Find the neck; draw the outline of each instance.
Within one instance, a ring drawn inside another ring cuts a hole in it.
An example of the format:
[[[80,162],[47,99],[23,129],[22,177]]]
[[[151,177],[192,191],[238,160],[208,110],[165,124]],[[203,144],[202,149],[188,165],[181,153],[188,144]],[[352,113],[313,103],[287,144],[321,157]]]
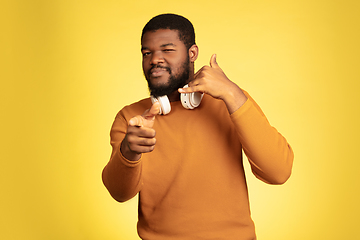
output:
[[[179,94],[178,90],[175,91],[168,95],[167,96],[170,102],[180,101],[180,92]],[[189,78],[186,82],[185,85],[192,81],[193,79],[194,81],[194,73],[193,69],[190,73],[190,77]]]
[[[180,93],[178,91],[174,91],[174,92],[168,95],[167,96],[170,102],[173,102],[180,101]]]

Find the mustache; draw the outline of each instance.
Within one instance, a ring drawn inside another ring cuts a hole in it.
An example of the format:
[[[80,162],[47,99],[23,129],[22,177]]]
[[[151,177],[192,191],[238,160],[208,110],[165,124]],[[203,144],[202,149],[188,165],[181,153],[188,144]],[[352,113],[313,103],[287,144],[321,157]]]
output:
[[[151,74],[152,70],[157,68],[166,70],[167,71],[171,74],[171,69],[169,67],[158,65],[160,64],[155,64],[157,65],[154,65],[149,69],[148,74]]]

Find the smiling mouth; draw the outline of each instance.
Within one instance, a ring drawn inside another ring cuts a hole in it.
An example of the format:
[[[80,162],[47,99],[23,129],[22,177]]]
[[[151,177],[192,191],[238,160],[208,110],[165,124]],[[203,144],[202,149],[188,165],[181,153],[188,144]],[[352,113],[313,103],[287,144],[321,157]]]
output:
[[[165,67],[155,67],[151,69],[150,69],[149,73],[151,74],[148,74],[152,77],[159,77],[166,73],[166,72],[170,73],[170,69],[169,69]]]
[[[154,77],[159,77],[163,75],[166,71],[166,69],[158,68],[156,68],[151,71],[151,76]]]

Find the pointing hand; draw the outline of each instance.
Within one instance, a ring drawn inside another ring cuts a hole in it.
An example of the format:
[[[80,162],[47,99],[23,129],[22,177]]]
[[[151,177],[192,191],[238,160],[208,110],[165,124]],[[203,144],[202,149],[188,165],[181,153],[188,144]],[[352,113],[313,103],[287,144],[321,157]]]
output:
[[[122,141],[120,149],[123,156],[129,160],[135,161],[140,159],[142,153],[145,153],[153,151],[156,142],[155,135],[155,130],[152,128],[155,120],[155,116],[159,113],[160,109],[160,104],[157,102],[152,105],[150,109],[146,110],[142,115],[138,115],[130,119],[126,134],[124,140]]]

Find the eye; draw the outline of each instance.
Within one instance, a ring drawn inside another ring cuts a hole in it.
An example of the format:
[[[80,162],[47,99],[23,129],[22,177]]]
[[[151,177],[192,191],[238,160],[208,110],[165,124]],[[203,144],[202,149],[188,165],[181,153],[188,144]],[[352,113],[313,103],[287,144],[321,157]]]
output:
[[[149,55],[150,55],[151,52],[142,52],[143,57],[145,57]]]
[[[176,50],[174,49],[165,49],[162,51],[166,52],[171,53],[169,52],[174,52]]]

